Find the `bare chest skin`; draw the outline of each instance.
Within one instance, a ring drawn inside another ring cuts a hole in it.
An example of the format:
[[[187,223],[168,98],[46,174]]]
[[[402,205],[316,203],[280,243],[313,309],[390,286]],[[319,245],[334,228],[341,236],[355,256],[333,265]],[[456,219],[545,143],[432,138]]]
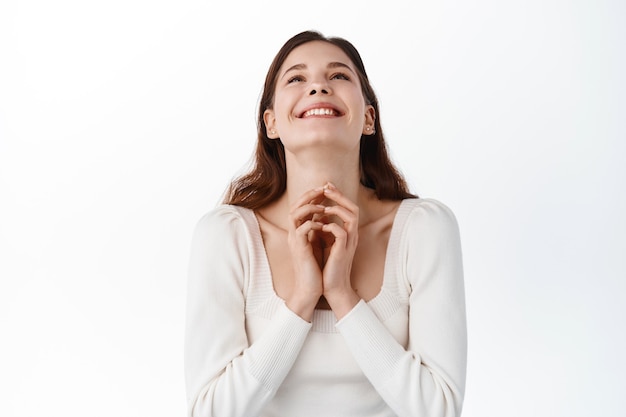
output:
[[[352,286],[359,296],[366,301],[373,299],[380,291],[383,281],[386,252],[391,230],[399,202],[381,202],[380,208],[375,219],[359,228],[359,241],[353,260],[351,272],[351,280]],[[261,214],[257,212],[257,217],[271,271],[274,290],[281,299],[288,299],[293,290],[293,266],[287,242],[287,231],[270,222]],[[323,296],[318,303],[315,309],[330,309]]]

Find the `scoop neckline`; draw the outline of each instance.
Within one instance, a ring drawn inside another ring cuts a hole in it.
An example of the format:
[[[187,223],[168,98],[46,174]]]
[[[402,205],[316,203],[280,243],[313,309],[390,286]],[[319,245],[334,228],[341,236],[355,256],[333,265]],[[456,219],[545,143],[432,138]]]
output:
[[[394,268],[392,264],[395,260],[391,255],[397,251],[403,229],[401,225],[404,219],[407,206],[407,202],[416,199],[403,199],[396,209],[392,223],[391,230],[387,244],[383,272],[383,278],[379,292],[374,297],[364,302],[371,307],[381,304],[386,304],[390,303],[389,297],[393,297],[388,288],[393,286],[391,280],[390,274]],[[270,267],[269,260],[259,221],[254,210],[247,209],[250,213],[253,220],[254,227],[251,228],[252,239],[258,244],[260,248],[257,255],[261,257],[260,263],[255,263],[261,273],[256,274],[259,278],[269,280],[269,282],[261,283],[260,287],[267,288],[274,302],[284,303],[285,300],[280,297],[275,291],[272,272]],[[314,328],[323,331],[333,331],[335,325],[337,320],[332,309],[315,309],[313,314],[312,321]]]

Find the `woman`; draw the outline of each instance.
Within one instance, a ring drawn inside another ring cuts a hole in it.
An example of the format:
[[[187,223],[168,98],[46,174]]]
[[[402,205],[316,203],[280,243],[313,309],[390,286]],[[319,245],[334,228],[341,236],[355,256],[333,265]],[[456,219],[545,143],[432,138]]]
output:
[[[257,158],[252,171],[232,183],[224,203],[201,219],[194,234],[189,276],[185,365],[190,416],[460,416],[464,392],[466,359],[466,329],[461,255],[457,225],[453,214],[439,202],[413,197],[387,156],[377,103],[358,52],[349,42],[338,38],[326,38],[315,32],[303,32],[290,39],[277,54],[268,72],[259,108]]]

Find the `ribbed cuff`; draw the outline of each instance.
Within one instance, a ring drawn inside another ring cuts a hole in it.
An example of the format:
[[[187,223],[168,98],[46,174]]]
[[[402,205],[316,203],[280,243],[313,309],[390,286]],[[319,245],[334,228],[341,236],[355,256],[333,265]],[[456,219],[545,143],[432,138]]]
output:
[[[406,353],[402,347],[378,318],[365,301],[361,300],[354,308],[337,323],[336,327],[345,340],[353,356],[367,377],[372,381],[383,383],[389,379],[393,374],[395,366]]]
[[[293,365],[311,328],[311,324],[292,312],[283,302],[277,309],[262,337],[256,341],[253,348],[249,349],[245,358],[251,374],[265,386],[269,391],[276,391]]]

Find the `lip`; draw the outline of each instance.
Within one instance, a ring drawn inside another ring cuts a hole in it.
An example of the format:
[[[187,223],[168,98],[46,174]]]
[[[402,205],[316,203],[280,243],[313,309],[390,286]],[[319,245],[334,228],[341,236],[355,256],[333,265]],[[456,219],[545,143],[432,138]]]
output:
[[[320,103],[315,103],[300,110],[296,114],[296,118],[303,118],[304,114],[310,110],[319,109],[330,109],[334,111],[335,115],[311,115],[306,118],[315,117],[340,117],[345,114],[336,106],[330,103],[324,102],[318,102]]]

